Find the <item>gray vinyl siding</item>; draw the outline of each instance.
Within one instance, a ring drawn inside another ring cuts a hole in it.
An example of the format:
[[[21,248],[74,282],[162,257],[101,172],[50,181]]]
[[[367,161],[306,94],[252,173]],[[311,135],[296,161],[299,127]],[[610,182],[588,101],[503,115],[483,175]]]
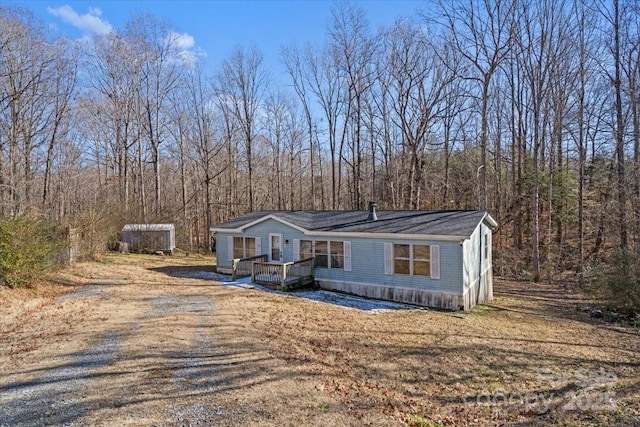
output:
[[[460,242],[451,242],[407,240],[396,240],[365,238],[347,238],[306,236],[303,232],[272,219],[268,219],[248,228],[242,233],[235,233],[217,232],[216,243],[218,266],[228,268],[232,265],[228,259],[227,236],[260,237],[262,253],[266,255],[269,251],[269,235],[275,233],[281,233],[283,241],[283,257],[285,262],[293,261],[293,239],[339,242],[347,240],[351,242],[351,272],[340,269],[316,268],[315,275],[318,280],[327,280],[396,286],[459,294],[463,294],[463,274],[462,270],[463,260],[462,247]],[[440,253],[440,279],[433,279],[424,276],[396,275],[384,275],[384,243],[438,245]]]

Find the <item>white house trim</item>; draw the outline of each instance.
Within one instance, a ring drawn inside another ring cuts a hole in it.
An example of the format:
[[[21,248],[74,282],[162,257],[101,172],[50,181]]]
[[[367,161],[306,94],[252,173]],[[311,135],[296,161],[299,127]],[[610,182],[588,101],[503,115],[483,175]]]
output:
[[[440,258],[439,253],[440,245],[430,245],[430,275],[431,279],[440,279]]]
[[[306,231],[305,235],[312,237],[326,237],[345,238],[349,237],[354,238],[368,238],[385,239],[397,241],[403,240],[432,241],[459,241],[469,237],[464,235],[457,236],[445,235],[408,234],[390,233],[353,232],[334,232],[312,231]]]
[[[384,246],[384,275],[393,275],[394,273],[393,247],[393,244],[385,241]]]
[[[484,217],[483,217],[481,222],[482,222],[486,221],[490,226],[493,230],[494,229],[496,228],[498,224],[497,223],[489,214],[490,213],[485,213]]]
[[[272,219],[306,234],[309,231],[288,221],[282,219],[272,214],[268,215],[264,216],[257,219],[238,228],[233,229],[227,228],[210,228],[214,232],[237,233],[242,233],[245,229],[270,219]]]
[[[262,255],[261,238],[262,237],[255,237],[255,254],[258,255]]]
[[[304,230],[299,227],[294,227],[303,232],[305,236],[312,238],[317,237],[325,238],[328,240],[332,240],[331,238],[341,239],[350,238],[372,238],[398,241],[402,240],[421,241],[454,241],[461,242],[468,238],[468,236],[460,235],[436,235],[414,234],[381,233],[359,232],[320,232]],[[240,229],[213,228],[212,231],[226,233],[243,233]]]
[[[300,260],[300,240],[298,239],[293,239],[293,260],[295,261]]]
[[[344,267],[343,265],[344,271],[348,272],[352,271],[351,255],[351,241],[343,241],[343,245]]]

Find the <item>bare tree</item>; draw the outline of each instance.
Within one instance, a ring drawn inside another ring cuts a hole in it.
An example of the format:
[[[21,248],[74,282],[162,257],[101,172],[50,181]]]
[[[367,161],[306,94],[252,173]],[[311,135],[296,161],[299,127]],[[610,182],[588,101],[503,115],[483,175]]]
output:
[[[511,0],[482,0],[475,2],[459,1],[455,0],[450,2],[440,2],[440,9],[446,24],[450,30],[449,34],[453,43],[462,56],[468,61],[470,68],[463,76],[478,83],[480,87],[480,113],[481,121],[479,142],[481,155],[479,170],[480,190],[480,209],[487,209],[487,158],[489,103],[490,89],[493,77],[502,62],[507,56],[512,45],[511,40],[515,32],[516,24],[515,12],[519,6],[517,1]]]
[[[60,140],[65,138],[69,130],[70,108],[71,98],[74,92],[76,85],[78,64],[76,60],[78,49],[69,43],[64,41],[60,41],[55,45],[56,59],[56,66],[54,79],[54,83],[51,88],[53,100],[49,117],[48,135],[48,145],[45,163],[44,178],[42,193],[42,211],[46,213],[48,200],[50,196],[51,190],[50,185],[53,163],[54,151]]]
[[[48,83],[50,79],[57,80],[57,72],[64,72],[57,67],[55,48],[46,40],[42,25],[38,23],[32,14],[24,9],[1,7],[0,12],[0,99],[0,180],[0,215],[5,214],[16,216],[34,210],[35,206],[31,204],[36,173],[36,161],[40,150],[46,143],[51,112],[50,103],[57,95],[50,90]],[[5,158],[8,163],[5,168]]]
[[[330,46],[338,73],[346,81],[346,86],[343,134],[349,133],[347,140],[351,153],[350,158],[344,158],[351,171],[351,179],[353,184],[350,190],[351,208],[360,210],[363,206],[362,190],[362,169],[364,145],[363,140],[364,126],[364,110],[368,94],[373,83],[373,79],[376,50],[376,43],[369,33],[369,26],[365,13],[361,8],[351,5],[340,5],[332,9],[332,20],[328,30],[331,41]]]
[[[269,76],[262,68],[263,55],[254,46],[248,49],[237,48],[229,58],[223,61],[222,70],[218,78],[218,90],[223,96],[228,97],[234,108],[234,112],[242,130],[248,171],[248,205],[249,211],[254,211],[253,155],[252,150],[256,135],[257,114],[267,87],[269,83]]]
[[[104,128],[104,142],[109,145],[113,158],[119,185],[118,190],[120,204],[126,212],[130,209],[131,170],[133,162],[131,150],[136,143],[140,144],[139,137],[139,126],[136,119],[137,97],[140,81],[140,60],[132,44],[120,33],[113,32],[109,34],[95,37],[90,46],[91,50],[88,54],[85,69],[90,87],[101,99],[100,103],[89,106],[90,111],[95,111],[97,126]]]
[[[315,156],[316,150],[314,126],[314,118],[312,112],[312,105],[308,85],[309,79],[307,75],[308,70],[303,63],[304,59],[300,50],[297,46],[289,46],[281,50],[281,54],[283,62],[291,79],[295,93],[300,101],[303,110],[307,128],[310,174],[311,209],[315,209],[317,205],[316,197],[315,178]]]
[[[621,37],[621,13],[619,0],[613,0],[613,16],[609,19],[612,25],[613,37],[613,42],[612,53],[614,64],[614,74],[611,78],[615,93],[615,133],[617,164],[617,178],[618,196],[620,249],[626,250],[628,246],[628,239],[626,215],[625,154],[624,133],[626,125],[624,117],[622,98],[622,80],[621,63],[622,61],[620,41]]]
[[[454,64],[444,64],[424,33],[405,20],[397,22],[390,32],[388,38],[390,44],[388,62],[394,100],[393,104],[395,125],[401,130],[403,144],[410,156],[409,183],[406,199],[411,209],[419,209],[422,189],[425,164],[425,149],[432,140],[431,134],[437,120],[441,119],[444,111],[447,107],[443,102],[449,87],[456,78],[454,70],[458,67]]]
[[[318,130],[314,123],[314,132],[317,136],[322,130],[326,130],[329,145],[331,188],[331,201],[330,205],[332,209],[337,209],[340,204],[339,196],[340,190],[340,169],[339,160],[342,156],[342,152],[344,141],[344,132],[339,130],[340,125],[339,121],[343,108],[343,99],[345,87],[345,81],[341,78],[335,63],[334,54],[326,44],[322,49],[317,50],[311,45],[306,45],[304,52],[304,64],[307,70],[306,78],[308,82],[309,91],[313,94],[323,113],[322,119],[326,119],[325,129]]]
[[[140,76],[139,85],[137,89],[140,102],[139,119],[147,141],[152,152],[152,157],[154,180],[154,215],[160,215],[161,209],[161,193],[160,154],[161,146],[165,141],[165,134],[167,126],[168,103],[171,92],[176,89],[184,60],[179,44],[179,35],[169,23],[159,21],[151,15],[134,17],[127,25],[126,38],[134,47],[135,53],[140,60]]]

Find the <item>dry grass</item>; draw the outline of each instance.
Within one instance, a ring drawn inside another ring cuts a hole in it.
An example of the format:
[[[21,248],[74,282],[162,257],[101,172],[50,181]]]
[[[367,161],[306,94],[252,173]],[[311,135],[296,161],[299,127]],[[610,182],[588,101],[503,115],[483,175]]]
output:
[[[188,273],[211,269],[211,258],[132,256],[112,255],[100,263],[84,263],[66,271],[34,291],[0,291],[0,371],[7,373],[0,381],[0,403],[3,385],[35,380],[70,357],[89,348],[109,334],[116,334],[121,342],[116,361],[91,373],[91,391],[84,397],[88,410],[73,422],[96,425],[239,425],[514,425],[640,425],[640,336],[637,331],[599,323],[575,310],[581,295],[557,286],[496,281],[496,301],[463,314],[430,310],[361,311],[258,290],[234,288],[205,280],[183,278]],[[64,300],[59,295],[88,282],[88,297]],[[212,304],[210,309],[179,309],[195,302]],[[156,302],[169,301],[166,312],[153,315]],[[198,376],[182,375],[189,364],[196,365]]]

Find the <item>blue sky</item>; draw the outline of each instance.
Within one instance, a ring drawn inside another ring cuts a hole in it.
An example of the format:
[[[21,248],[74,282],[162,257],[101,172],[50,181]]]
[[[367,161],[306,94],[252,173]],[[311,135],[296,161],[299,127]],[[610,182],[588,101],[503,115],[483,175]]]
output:
[[[207,70],[214,71],[222,59],[229,55],[236,46],[245,46],[254,42],[264,55],[265,66],[279,81],[284,70],[279,63],[280,47],[294,43],[319,42],[325,40],[326,28],[334,2],[330,1],[134,1],[39,1],[10,1],[22,5],[36,13],[55,32],[73,38],[77,38],[107,31],[111,28],[121,28],[136,13],[150,13],[161,19],[169,19],[183,36],[185,47],[206,54]],[[367,14],[372,28],[391,24],[395,19],[412,15],[429,2],[421,1],[388,1],[377,0],[351,2],[362,7]]]

